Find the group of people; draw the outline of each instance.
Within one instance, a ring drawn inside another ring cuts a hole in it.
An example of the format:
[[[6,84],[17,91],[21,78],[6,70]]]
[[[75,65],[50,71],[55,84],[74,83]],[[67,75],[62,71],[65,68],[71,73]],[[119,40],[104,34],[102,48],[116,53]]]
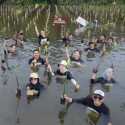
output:
[[[38,39],[38,48],[34,49],[32,58],[30,58],[28,63],[31,70],[31,74],[29,76],[29,82],[26,86],[26,93],[27,97],[37,97],[40,95],[41,89],[45,88],[47,86],[46,85],[42,83],[41,84],[39,71],[41,66],[44,65],[46,71],[57,78],[65,79],[70,80],[73,85],[77,91],[80,89],[80,86],[75,78],[70,71],[70,65],[74,64],[80,67],[83,66],[84,62],[82,58],[82,51],[78,49],[74,50],[71,55],[69,54],[68,45],[69,47],[72,39],[72,37],[66,34],[62,40],[65,46],[66,54],[66,58],[60,61],[60,62],[57,67],[58,67],[54,72],[49,62],[47,53],[45,54],[45,58],[41,57],[41,49],[42,47],[47,49],[49,45],[48,39],[49,40],[44,31],[39,32],[37,27],[35,23],[35,29]],[[65,92],[62,99],[64,99],[66,104],[73,103],[79,103],[83,105],[91,108],[98,112],[101,117],[102,113],[103,115],[107,116],[108,122],[107,121],[108,125],[112,125],[109,108],[104,104],[104,99],[105,93],[101,90],[96,90],[88,96],[83,98],[77,99],[72,98],[67,96]],[[106,38],[104,34],[97,39],[88,43],[87,42],[87,47],[84,51],[88,54],[89,52],[100,53],[101,55],[105,53],[107,48],[113,46],[114,42],[112,37]],[[102,75],[98,79],[97,76],[98,69],[97,67],[93,69],[92,75],[90,79],[90,83],[91,85],[95,85],[96,83],[107,84],[116,83],[113,74],[114,67],[112,66],[108,68],[107,68]],[[11,45],[9,45],[9,42],[5,41],[5,48],[4,50],[6,55],[9,53],[14,54],[16,51],[15,47],[22,47],[23,45],[24,40],[24,36],[22,31],[18,32],[17,32],[12,41],[13,41]],[[2,61],[2,63],[6,63],[3,60]]]

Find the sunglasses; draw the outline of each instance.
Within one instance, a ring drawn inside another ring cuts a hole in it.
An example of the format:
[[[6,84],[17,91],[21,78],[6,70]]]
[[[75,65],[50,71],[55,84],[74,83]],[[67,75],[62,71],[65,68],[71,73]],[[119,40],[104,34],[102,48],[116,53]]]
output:
[[[102,100],[103,98],[104,97],[97,95],[95,95],[93,96],[95,100],[97,99]]]

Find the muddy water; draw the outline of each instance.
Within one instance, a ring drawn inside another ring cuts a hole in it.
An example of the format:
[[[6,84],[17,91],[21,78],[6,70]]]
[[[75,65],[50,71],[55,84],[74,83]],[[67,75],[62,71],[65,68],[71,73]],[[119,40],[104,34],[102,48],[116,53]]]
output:
[[[69,108],[68,113],[65,113],[65,109],[63,105],[60,104],[60,97],[62,93],[63,89],[63,85],[59,84],[54,77],[48,86],[41,94],[39,98],[34,100],[28,105],[25,94],[25,87],[28,81],[30,70],[28,64],[29,57],[31,59],[33,49],[37,46],[32,42],[37,40],[34,38],[35,34],[33,23],[35,21],[37,25],[39,30],[45,28],[48,13],[48,9],[44,4],[39,7],[34,7],[30,6],[26,8],[27,7],[7,6],[1,6],[0,9],[0,45],[0,55],[2,55],[2,45],[4,40],[3,37],[10,37],[18,30],[22,29],[24,32],[27,38],[31,38],[24,44],[24,49],[18,49],[18,54],[14,57],[9,56],[8,63],[12,70],[10,70],[3,74],[0,69],[0,125],[14,125],[18,124],[23,125],[59,125],[87,125],[86,121],[85,109],[82,105],[74,104]],[[113,63],[115,66],[115,74],[118,84],[114,85],[110,92],[106,92],[106,96],[105,100],[107,104],[111,109],[113,125],[124,125],[125,111],[125,88],[124,79],[125,70],[124,66],[125,58],[125,45],[123,42],[118,49],[107,55],[103,59],[99,68],[99,75],[103,72],[105,68],[109,66]],[[54,41],[56,39],[60,39],[61,31],[61,27],[55,27],[52,25],[53,19],[55,14],[63,16],[67,16],[69,20],[67,30],[72,31],[76,26],[73,21],[78,17],[77,13],[74,17],[74,9],[73,11],[73,15],[69,13],[70,11],[64,7],[59,7],[59,8],[52,10],[54,8],[51,8],[51,14],[48,25],[49,35],[53,42],[51,44],[49,48],[49,61],[52,65],[53,70],[57,68],[57,65],[64,56],[65,50],[60,40]],[[84,51],[83,54],[83,58],[85,62],[85,67],[80,69],[70,68],[74,76],[79,83],[81,87],[80,91],[78,93],[74,93],[72,85],[68,84],[67,88],[67,92],[69,96],[74,97],[82,97],[88,95],[89,91],[89,81],[93,67],[97,65],[100,60],[98,56],[94,59],[90,61],[87,60]],[[76,48],[83,50],[84,46],[80,41],[81,37],[77,39],[75,38],[72,44],[72,47],[69,48],[70,53]],[[20,86],[22,90],[22,96],[20,102],[17,101],[15,96],[17,84],[15,74],[17,75]],[[118,30],[111,29],[110,27],[109,32],[113,35],[124,36],[124,27],[122,23],[122,27],[115,28]],[[41,80],[43,80],[44,67],[42,67],[40,71]],[[98,85],[94,89],[101,87]]]
[[[51,82],[45,90],[44,89],[39,98],[34,100],[28,105],[25,94],[25,87],[28,81],[30,70],[28,65],[28,61],[32,54],[32,50],[37,46],[30,42],[26,42],[23,49],[18,49],[18,55],[14,57],[9,57],[8,61],[9,65],[13,69],[11,71],[7,71],[5,75],[0,72],[0,125],[14,125],[18,124],[23,125],[35,125],[33,124],[42,125],[40,124],[49,125],[87,125],[85,118],[86,118],[85,113],[85,109],[82,105],[74,104],[69,108],[68,113],[62,113],[60,119],[60,111],[65,112],[64,106],[60,104],[60,97],[62,93],[63,89],[63,85],[58,83],[53,76]],[[99,75],[103,72],[105,68],[109,66],[113,63],[115,66],[115,74],[118,84],[114,85],[111,91],[106,93],[105,101],[110,108],[111,109],[113,125],[124,125],[125,119],[124,121],[125,115],[125,86],[124,82],[125,78],[124,79],[125,70],[124,66],[125,58],[125,45],[123,42],[117,50],[111,52],[110,54],[106,55],[101,63],[99,70]],[[69,96],[74,97],[81,97],[86,96],[89,92],[89,80],[91,75],[92,67],[96,66],[100,59],[99,60],[98,56],[94,59],[90,61],[86,60],[85,53],[83,53],[83,58],[85,62],[85,67],[82,69],[74,68],[70,68],[76,80],[78,80],[81,87],[80,91],[75,94],[73,89],[72,84],[68,84],[67,88],[67,92]],[[57,65],[62,58],[63,60],[64,56],[65,50],[60,41],[55,41],[49,48],[49,60],[52,65],[53,69],[56,69]],[[16,101],[15,93],[17,85],[16,84],[15,74],[17,75],[22,92],[22,96],[20,102]],[[76,48],[83,50],[84,46],[79,40],[75,40],[72,44],[74,44],[69,49],[70,53]],[[41,79],[45,79],[43,77],[44,68],[41,68]],[[101,87],[98,85],[94,89]],[[2,47],[2,38],[0,43]],[[6,85],[4,82],[6,79]],[[2,48],[1,51],[2,54]]]

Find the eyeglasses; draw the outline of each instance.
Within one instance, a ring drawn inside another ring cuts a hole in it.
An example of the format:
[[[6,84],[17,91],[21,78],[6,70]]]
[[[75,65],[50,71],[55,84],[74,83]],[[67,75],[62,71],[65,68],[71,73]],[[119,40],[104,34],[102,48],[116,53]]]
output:
[[[102,100],[103,98],[104,97],[97,95],[95,95],[93,96],[95,100],[97,99]]]

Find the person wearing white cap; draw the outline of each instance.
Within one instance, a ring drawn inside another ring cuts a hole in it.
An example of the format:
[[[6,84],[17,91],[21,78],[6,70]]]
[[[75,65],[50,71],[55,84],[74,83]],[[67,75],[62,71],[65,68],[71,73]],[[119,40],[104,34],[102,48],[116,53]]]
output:
[[[75,86],[75,90],[79,90],[80,86],[73,77],[70,71],[68,71],[67,67],[68,65],[66,61],[64,60],[62,60],[59,65],[58,69],[55,71],[55,75],[59,78],[63,78],[71,81],[74,86]]]
[[[81,104],[85,106],[93,109],[94,110],[99,113],[99,116],[103,115],[107,117],[107,123],[108,121],[107,125],[112,125],[110,115],[110,111],[108,107],[104,104],[104,97],[105,95],[103,91],[101,90],[95,90],[93,94],[83,98],[75,99],[72,98],[67,96],[68,95],[64,95],[65,101],[68,103],[76,103]]]
[[[112,66],[108,68],[104,71],[104,72],[101,77],[96,78],[97,72],[96,70],[93,70],[93,75],[92,73],[91,82],[90,80],[91,84],[99,83],[103,84],[107,84],[116,83],[115,79],[113,77],[113,67]]]
[[[39,76],[37,73],[31,73],[30,76],[29,80],[29,84],[27,84],[27,96],[39,96],[40,94],[41,88],[45,87],[41,84],[40,85]]]

